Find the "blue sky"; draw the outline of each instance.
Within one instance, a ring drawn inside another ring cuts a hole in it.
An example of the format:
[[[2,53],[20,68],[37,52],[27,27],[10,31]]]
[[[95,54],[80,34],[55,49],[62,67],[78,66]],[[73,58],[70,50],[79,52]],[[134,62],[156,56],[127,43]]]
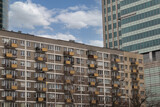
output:
[[[103,42],[102,41],[102,25],[101,4],[101,0],[12,0],[10,1],[9,18],[9,30],[20,31],[24,33],[28,33],[40,36],[52,38],[57,39],[69,40],[73,40],[87,44],[98,46],[102,46]]]

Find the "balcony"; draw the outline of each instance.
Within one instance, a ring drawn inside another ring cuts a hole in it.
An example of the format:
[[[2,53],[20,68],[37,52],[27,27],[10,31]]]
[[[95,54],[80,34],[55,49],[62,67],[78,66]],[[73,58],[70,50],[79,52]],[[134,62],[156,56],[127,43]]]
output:
[[[138,73],[138,70],[134,69],[133,68],[132,73]]]
[[[36,47],[35,50],[36,48],[36,52],[40,52],[44,53],[48,51],[48,49],[46,48],[42,48]]]
[[[99,57],[96,55],[88,55],[88,59],[93,59],[95,60]]]
[[[8,79],[13,79],[13,76],[11,74],[7,74],[6,77]]]
[[[98,67],[94,64],[89,64],[88,67],[92,69],[94,69]]]
[[[17,90],[19,88],[16,86],[12,86],[11,89],[13,90]]]
[[[95,86],[97,84],[94,82],[90,82],[91,87],[92,86]]]
[[[18,68],[17,67],[17,64],[11,64],[11,68],[14,69]]]
[[[35,59],[38,61],[42,62],[46,62],[47,60],[47,58],[45,57],[36,57]]]
[[[70,65],[71,63],[71,61],[65,61],[65,64]]]
[[[139,62],[135,61],[130,63],[132,64],[130,65],[134,66],[138,66],[139,64]]]
[[[116,67],[112,67],[113,70],[116,71],[119,69]]]
[[[74,56],[74,52],[65,51],[64,54],[64,55],[69,56]]]
[[[5,43],[5,47],[8,48],[17,48],[19,46],[15,43]]]
[[[7,58],[12,58],[12,59],[17,57],[15,56],[11,53],[5,53],[4,57],[5,56]]]
[[[99,76],[98,73],[94,73],[94,77],[98,77]]]
[[[113,102],[117,105],[118,105],[118,101]]]
[[[70,92],[71,94],[75,92],[75,90],[70,90]]]
[[[42,70],[43,72],[47,72],[48,70],[48,68],[47,67],[43,67]]]
[[[6,96],[6,100],[9,101],[13,101],[13,97],[11,96]]]
[[[121,96],[121,93],[117,93],[117,96]]]
[[[68,98],[67,100],[66,98],[66,103],[72,103],[72,99]]]
[[[43,88],[42,91],[45,92],[47,91],[47,88]]]
[[[118,86],[118,84],[114,84],[113,87],[117,88]]]
[[[74,69],[73,71],[72,69],[70,72],[71,75],[74,75],[75,73]]]
[[[117,58],[116,57],[115,62],[119,63],[120,61],[121,60]]]
[[[138,89],[138,86],[133,86],[134,89]]]
[[[91,100],[91,104],[96,104],[96,100]]]
[[[40,81],[44,81],[44,78],[42,77],[38,77],[37,80]]]
[[[68,84],[72,83],[71,82],[71,80],[67,79],[65,82]]]
[[[95,95],[99,95],[99,91],[95,91],[95,93],[94,91]]]
[[[44,100],[44,98],[40,97],[38,97],[38,102],[43,102]]]
[[[122,78],[120,76],[116,76],[117,80],[118,79]]]

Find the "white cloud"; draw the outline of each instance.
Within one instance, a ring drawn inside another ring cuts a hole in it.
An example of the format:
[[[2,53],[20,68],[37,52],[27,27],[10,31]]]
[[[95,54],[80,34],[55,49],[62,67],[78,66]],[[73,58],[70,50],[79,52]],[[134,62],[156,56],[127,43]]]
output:
[[[76,42],[77,39],[74,35],[70,34],[69,34],[58,33],[54,35],[39,35],[39,36],[48,38],[57,39],[69,41],[70,40],[75,40]]]
[[[47,8],[37,4],[30,2],[33,0],[28,0],[25,2],[17,1],[10,5],[9,18],[11,28],[21,28],[34,29],[39,26],[45,28],[43,29],[48,29],[52,30],[52,28],[50,26],[51,24],[56,23],[64,24],[65,26],[66,27],[72,29],[78,29],[90,27],[100,27],[102,22],[102,18],[101,11],[96,8],[90,8],[90,9],[84,5],[80,5],[69,7],[65,9],[60,9],[54,8],[51,10],[47,9]]]
[[[10,6],[9,17],[10,15],[9,19],[11,27],[25,28],[29,29],[33,29],[38,26],[43,26],[41,27],[52,29],[48,26],[55,20],[52,17],[52,11],[40,5],[32,3],[30,0],[29,1],[23,2],[17,1],[19,2],[15,2],[12,4]]]
[[[103,41],[99,40],[90,40],[88,44],[87,42],[87,44],[100,47],[103,47]]]
[[[99,26],[97,27],[101,26],[102,19],[101,12],[99,10],[95,9],[96,10],[89,10],[85,11],[81,10],[80,11],[70,12],[62,13],[57,16],[56,15],[56,19],[59,21],[57,22],[64,23],[67,28],[76,29],[86,28],[90,26],[96,27]]]

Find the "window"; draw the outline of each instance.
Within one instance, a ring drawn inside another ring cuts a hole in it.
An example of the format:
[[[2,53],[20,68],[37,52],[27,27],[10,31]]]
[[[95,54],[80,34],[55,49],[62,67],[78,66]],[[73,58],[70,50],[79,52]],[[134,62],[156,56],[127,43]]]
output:
[[[144,91],[141,91],[141,95],[144,95]]]
[[[30,57],[31,56],[31,52],[27,51],[27,57]]]
[[[55,70],[61,70],[61,65],[55,65]]]
[[[98,57],[101,58],[102,57],[102,53],[98,53]]]
[[[31,88],[31,83],[29,82],[27,82],[27,88]]]
[[[48,50],[54,50],[54,46],[52,45],[48,45]]]
[[[128,67],[129,66],[125,65],[125,69],[128,69]]]
[[[21,98],[24,98],[25,97],[25,93],[23,91],[21,94]]]
[[[78,53],[76,54],[80,54],[80,50],[75,51]]]
[[[54,60],[54,55],[48,55],[48,59],[50,60]]]
[[[21,56],[25,56],[25,51],[21,51]]]
[[[108,62],[104,62],[104,67],[109,67],[109,66]]]
[[[21,77],[25,77],[25,72],[23,71],[21,71]]]
[[[80,64],[80,58],[77,58],[77,64]]]
[[[103,71],[102,70],[98,70],[98,74],[101,75],[103,75]]]
[[[28,62],[27,60],[27,67],[31,67],[31,62]]]
[[[23,41],[20,41],[20,45],[23,46],[25,46],[25,41],[21,40]]]
[[[109,76],[109,71],[104,71],[105,76]]]
[[[25,66],[25,62],[23,61],[21,61],[21,66]]]
[[[55,51],[60,51],[60,46],[55,46]]]
[[[31,72],[27,72],[27,77],[31,77]]]
[[[127,61],[127,57],[124,57],[124,60]]]
[[[98,66],[103,66],[103,62],[98,62]]]
[[[27,47],[31,47],[31,43],[27,41]]]
[[[80,50],[80,54],[83,55],[84,53],[84,51],[82,50]]]
[[[128,78],[128,73],[125,73],[125,77]]]
[[[108,58],[108,54],[104,54],[104,58]]]
[[[25,87],[25,82],[21,82],[21,87]]]
[[[105,84],[110,84],[110,80],[106,79],[105,80]]]
[[[142,59],[139,59],[139,63],[142,63]]]
[[[143,79],[143,75],[139,75],[139,78],[142,79]]]
[[[61,56],[56,55],[55,58],[56,56],[56,61],[61,61]]]

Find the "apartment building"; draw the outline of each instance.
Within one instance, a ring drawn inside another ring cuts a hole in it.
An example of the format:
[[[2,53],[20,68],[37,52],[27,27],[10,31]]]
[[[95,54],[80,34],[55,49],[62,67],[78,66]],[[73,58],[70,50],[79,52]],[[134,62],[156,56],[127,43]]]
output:
[[[37,36],[15,32],[5,31],[0,31],[0,88],[0,107],[112,107],[127,107],[131,105],[129,99],[130,97],[134,98],[144,98],[145,91],[144,87],[144,79],[143,56],[139,54],[110,49],[103,48],[77,43],[73,41],[65,41],[39,37]]]
[[[6,29],[7,31],[8,27],[8,0],[0,0],[0,29]]]

